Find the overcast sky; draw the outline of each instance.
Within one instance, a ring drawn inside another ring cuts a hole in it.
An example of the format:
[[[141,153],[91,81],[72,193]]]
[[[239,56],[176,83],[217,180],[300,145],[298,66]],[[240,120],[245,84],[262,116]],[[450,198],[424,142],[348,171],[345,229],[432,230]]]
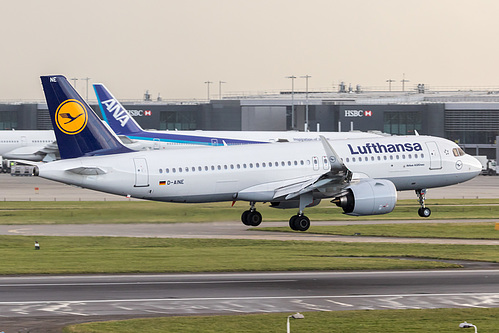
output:
[[[135,0],[87,0],[83,1],[61,0],[0,0],[1,59],[0,64],[0,100],[26,99],[43,99],[39,75],[61,74],[71,78],[91,77],[90,83],[103,82],[119,99],[140,99],[147,88],[155,99],[159,92],[164,99],[206,98],[206,81],[214,81],[211,86],[212,98],[218,97],[218,81],[225,81],[222,92],[252,92],[290,89],[291,81],[286,76],[310,75],[310,90],[330,89],[340,81],[365,86],[387,86],[386,79],[398,80],[391,87],[401,89],[402,73],[409,81],[408,87],[424,82],[431,87],[454,86],[499,86],[499,1],[495,0],[341,0],[313,0],[301,1],[279,0]],[[305,79],[296,79],[296,90],[305,90]],[[79,80],[76,87],[85,94],[85,81]],[[92,88],[88,96],[95,100]]]

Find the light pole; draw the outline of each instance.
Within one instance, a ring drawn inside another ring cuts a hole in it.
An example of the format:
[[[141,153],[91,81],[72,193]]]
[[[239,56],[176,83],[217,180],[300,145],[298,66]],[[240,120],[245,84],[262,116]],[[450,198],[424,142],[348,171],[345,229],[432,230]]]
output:
[[[222,98],[222,91],[221,93],[222,89],[222,85],[223,83],[227,83],[228,82],[220,81],[219,82],[219,100],[223,99]]]
[[[295,129],[295,124],[294,105],[294,79],[296,79],[297,78],[293,75],[285,77],[288,78],[290,78],[292,81],[292,89],[291,98],[292,96],[291,105],[291,128],[292,130]]]
[[[409,80],[406,80],[405,77],[405,73],[403,73],[403,79],[401,80],[402,84],[402,90],[404,93],[405,89],[405,82],[409,82]]]
[[[459,327],[462,328],[469,328],[473,327],[475,329],[475,333],[477,333],[477,327],[474,325],[470,323],[467,323],[465,320],[465,322],[460,324]]]
[[[389,79],[385,81],[389,83],[389,90],[391,93],[391,83],[394,82],[395,82],[395,80]]]
[[[287,317],[287,333],[290,333],[290,318],[297,319],[304,319],[304,315],[300,313],[296,312],[298,313],[291,315]]]
[[[206,84],[207,84],[207,99],[209,103],[210,100],[210,84],[214,82],[208,81],[203,82]]]
[[[81,80],[86,80],[86,100],[88,103],[88,86],[89,80],[92,78],[87,77],[85,78],[81,78]]]
[[[73,86],[75,90],[76,88],[76,80],[77,82],[78,78],[70,78],[72,79],[69,79],[73,81]]]
[[[309,110],[308,93],[308,79],[312,76],[308,75],[304,75],[306,76],[301,76],[301,78],[305,78],[306,80],[306,112],[305,129],[304,129],[307,133],[309,130]]]

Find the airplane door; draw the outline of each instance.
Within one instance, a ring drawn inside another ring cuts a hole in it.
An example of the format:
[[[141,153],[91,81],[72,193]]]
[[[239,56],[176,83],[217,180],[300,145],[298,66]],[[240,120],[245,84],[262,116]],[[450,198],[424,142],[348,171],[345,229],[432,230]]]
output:
[[[27,137],[25,136],[21,136],[21,143],[23,147],[26,146],[27,146]]]
[[[149,186],[148,171],[146,159],[142,158],[136,158],[134,159],[135,171],[135,187],[145,187]]]
[[[442,167],[442,162],[440,153],[437,145],[436,142],[432,141],[430,142],[426,142],[426,145],[429,151],[430,159],[430,169],[441,169]]]
[[[160,148],[160,139],[156,138],[154,138],[153,141],[153,149],[155,150],[159,150]]]

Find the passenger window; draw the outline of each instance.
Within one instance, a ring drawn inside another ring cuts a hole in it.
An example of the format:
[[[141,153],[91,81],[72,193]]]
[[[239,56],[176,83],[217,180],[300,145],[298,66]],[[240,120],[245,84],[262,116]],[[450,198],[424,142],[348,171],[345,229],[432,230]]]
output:
[[[237,169],[240,169],[240,164],[237,164]]]
[[[209,170],[208,166],[206,166],[204,167],[205,171],[208,171]]]
[[[256,168],[259,168],[259,163],[256,163]]]
[[[230,166],[231,169],[234,169],[234,165],[232,163]]]
[[[176,169],[174,167],[172,170],[173,173],[176,173]]]
[[[213,172],[215,169],[215,168],[212,164],[211,169]]]
[[[159,172],[161,175],[163,172],[163,171],[160,167]]]
[[[228,166],[226,165],[224,165],[224,170],[227,170],[228,168]]]
[[[356,162],[356,158],[354,157],[352,157],[352,162]]]
[[[245,170],[247,167],[247,166],[244,162],[243,167]]]
[[[221,165],[218,165],[217,168],[219,170],[221,170]]]
[[[189,168],[187,167],[185,167],[185,171],[188,172],[189,172]]]
[[[304,164],[304,161],[302,160],[301,159],[300,163],[303,167]]]
[[[348,157],[347,156],[346,161],[347,163],[350,162]]]
[[[202,167],[200,165],[198,168],[198,171],[202,172],[200,171],[202,171]]]
[[[165,173],[169,173],[169,168],[166,168],[165,171]]]
[[[180,173],[184,170],[180,167],[179,170]]]

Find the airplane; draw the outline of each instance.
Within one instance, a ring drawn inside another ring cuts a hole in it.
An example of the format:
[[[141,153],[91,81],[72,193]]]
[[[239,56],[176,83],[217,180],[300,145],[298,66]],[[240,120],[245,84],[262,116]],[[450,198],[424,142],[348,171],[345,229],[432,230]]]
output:
[[[315,206],[323,199],[330,199],[348,215],[358,216],[390,213],[395,207],[398,190],[416,190],[420,204],[419,215],[428,217],[432,211],[425,205],[426,189],[456,184],[473,178],[481,172],[481,164],[449,140],[428,136],[397,136],[340,140],[329,142],[322,136],[319,141],[295,143],[220,146],[209,149],[199,148],[137,152],[125,147],[103,123],[71,85],[63,75],[41,76],[43,87],[62,160],[38,165],[33,174],[44,178],[108,193],[156,201],[190,203],[230,201],[247,201],[251,207],[242,213],[241,220],[247,226],[258,226],[262,221],[262,216],[255,208],[257,202],[270,203],[272,208],[298,208],[298,213],[290,218],[289,223],[292,230],[305,231],[310,227],[310,220],[304,213],[305,208]],[[69,124],[65,124],[64,112],[77,119]]]
[[[50,130],[2,130],[0,133],[0,156],[5,159],[14,160],[43,161],[42,160],[48,161],[55,160],[58,156],[58,151],[54,131]]]
[[[134,141],[139,141],[143,144],[142,149],[155,149],[155,150],[179,147],[196,146],[200,145],[205,146],[216,146],[246,144],[255,144],[281,142],[320,141],[319,136],[322,135],[331,140],[364,137],[379,137],[379,134],[368,132],[317,132],[275,131],[144,131],[123,106],[104,85],[99,83],[93,85],[102,117],[120,138],[126,137]]]

